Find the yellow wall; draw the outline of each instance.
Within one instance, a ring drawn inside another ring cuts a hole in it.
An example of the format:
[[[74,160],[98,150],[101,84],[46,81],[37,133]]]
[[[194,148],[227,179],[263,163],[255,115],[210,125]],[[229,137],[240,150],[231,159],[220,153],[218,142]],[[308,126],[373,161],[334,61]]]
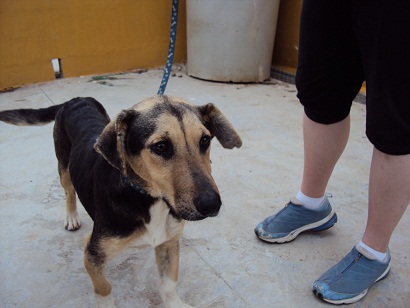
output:
[[[72,77],[93,74],[100,74],[123,71],[139,68],[147,68],[164,65],[167,57],[171,11],[171,0],[0,0],[0,90],[38,82],[55,80],[51,59],[61,58],[64,77]],[[299,19],[302,0],[281,0],[273,57],[273,66],[278,69],[294,73],[297,65],[297,52],[299,29]],[[180,0],[176,51],[174,60],[177,62],[186,61],[186,0]]]
[[[63,74],[67,77],[123,71],[138,68],[148,68],[165,64],[168,48],[171,12],[171,0],[166,0],[0,0],[0,89],[16,87],[26,84],[55,79],[51,58],[61,58]],[[186,32],[185,1],[181,0],[180,3],[175,61],[182,61],[186,59]]]
[[[296,71],[297,63],[298,49],[300,17],[301,8],[302,4],[302,0],[282,0],[280,3],[280,9],[278,18],[277,29],[274,46],[273,59],[273,67],[286,72],[293,73]]]

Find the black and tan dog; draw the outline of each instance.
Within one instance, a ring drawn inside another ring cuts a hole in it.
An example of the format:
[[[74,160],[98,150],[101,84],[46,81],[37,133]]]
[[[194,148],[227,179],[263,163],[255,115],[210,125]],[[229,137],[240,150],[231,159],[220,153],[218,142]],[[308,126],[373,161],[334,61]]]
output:
[[[224,115],[212,104],[194,106],[179,98],[164,96],[154,96],[120,112],[112,122],[102,105],[93,98],[75,98],[63,104],[41,109],[20,109],[0,112],[0,120],[15,125],[35,125],[44,124],[55,120],[54,133],[55,150],[58,161],[58,171],[66,196],[66,229],[75,230],[81,226],[76,207],[76,194],[94,222],[92,234],[85,240],[84,265],[93,283],[96,305],[102,307],[114,307],[110,284],[103,273],[106,262],[130,244],[152,245],[155,249],[156,261],[160,278],[160,294],[166,307],[190,307],[180,301],[176,291],[179,262],[179,242],[185,221],[194,221],[217,215],[221,205],[218,189],[211,175],[210,154],[210,141],[215,136],[224,148],[240,147],[242,143],[240,138]]]

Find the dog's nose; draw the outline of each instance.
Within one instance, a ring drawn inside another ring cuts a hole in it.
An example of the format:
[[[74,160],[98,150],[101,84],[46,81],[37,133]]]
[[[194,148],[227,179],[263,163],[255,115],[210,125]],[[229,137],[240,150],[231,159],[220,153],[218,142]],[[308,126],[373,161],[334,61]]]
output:
[[[210,191],[205,191],[200,194],[199,196],[194,199],[194,204],[198,212],[202,215],[206,217],[212,216],[216,216],[218,213],[222,203],[220,197],[220,196],[217,192],[213,190],[208,190]]]

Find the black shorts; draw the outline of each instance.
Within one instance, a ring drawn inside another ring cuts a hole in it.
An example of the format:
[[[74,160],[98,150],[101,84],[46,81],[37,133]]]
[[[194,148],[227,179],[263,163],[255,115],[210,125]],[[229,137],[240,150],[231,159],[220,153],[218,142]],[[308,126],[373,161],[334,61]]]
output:
[[[306,115],[315,122],[326,124],[336,123],[344,119],[349,115],[352,102],[359,91],[363,82],[366,81],[366,134],[372,144],[379,150],[387,154],[398,155],[410,154],[410,98],[407,92],[410,91],[410,0],[304,0],[301,17],[298,68],[296,75],[296,84],[298,91],[298,97],[305,109]]]

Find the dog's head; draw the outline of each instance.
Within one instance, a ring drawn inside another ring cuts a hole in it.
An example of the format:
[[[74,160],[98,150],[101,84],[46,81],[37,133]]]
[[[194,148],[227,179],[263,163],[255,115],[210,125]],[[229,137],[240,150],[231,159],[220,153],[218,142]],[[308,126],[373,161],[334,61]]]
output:
[[[171,211],[176,217],[187,220],[198,220],[217,215],[221,205],[221,201],[218,189],[211,175],[210,152],[211,138],[216,137],[223,147],[230,149],[242,146],[241,139],[225,116],[212,103],[202,106],[194,106],[180,98],[158,95],[138,103],[131,108],[123,111],[111,122],[107,126],[95,144],[95,149],[112,165],[154,197],[161,198],[167,203]]]

